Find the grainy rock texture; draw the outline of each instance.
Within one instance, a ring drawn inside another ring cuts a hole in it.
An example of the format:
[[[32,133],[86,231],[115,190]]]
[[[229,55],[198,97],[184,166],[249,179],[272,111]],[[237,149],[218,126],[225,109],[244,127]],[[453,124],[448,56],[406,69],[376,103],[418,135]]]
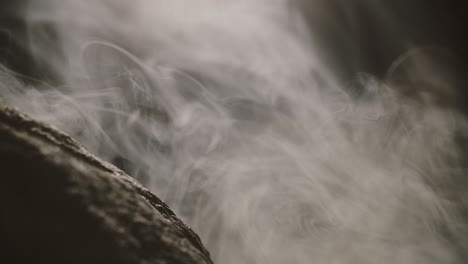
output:
[[[147,263],[212,263],[198,236],[178,219],[175,215],[163,202],[133,179],[115,167],[94,157],[68,136],[44,124],[37,122],[13,109],[0,106],[0,263],[7,263]]]

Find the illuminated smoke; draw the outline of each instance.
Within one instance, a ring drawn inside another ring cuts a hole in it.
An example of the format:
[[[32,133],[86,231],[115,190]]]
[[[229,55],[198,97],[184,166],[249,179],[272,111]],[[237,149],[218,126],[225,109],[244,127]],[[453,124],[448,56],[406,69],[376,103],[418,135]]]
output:
[[[327,63],[318,39],[321,35],[309,28],[294,5],[283,0],[195,1],[156,0],[114,1],[31,0],[26,19],[30,28],[30,50],[54,79],[53,85],[37,83],[32,87],[24,85],[5,69],[0,74],[0,88],[2,100],[67,132],[100,157],[117,164],[165,200],[201,237],[216,263],[297,264],[316,263],[351,264],[382,263],[463,263],[458,250],[463,247],[465,227],[460,219],[463,191],[453,189],[447,182],[466,173],[461,163],[456,135],[466,133],[465,120],[457,112],[433,101],[429,96],[406,96],[400,83],[391,81],[401,72],[427,76],[426,85],[448,86],[451,82],[422,59],[397,61],[385,81],[361,72],[351,84],[344,85],[335,75],[334,69]]]

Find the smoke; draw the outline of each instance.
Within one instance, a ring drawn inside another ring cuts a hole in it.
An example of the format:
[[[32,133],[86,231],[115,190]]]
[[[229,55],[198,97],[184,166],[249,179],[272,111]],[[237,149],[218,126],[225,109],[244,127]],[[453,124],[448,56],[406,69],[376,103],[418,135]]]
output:
[[[466,226],[462,222],[466,199],[458,183],[466,175],[459,139],[466,131],[466,122],[462,114],[438,101],[439,93],[431,93],[429,87],[437,86],[451,97],[452,80],[423,48],[411,51],[394,62],[384,80],[361,72],[347,85],[339,80],[320,43],[320,34],[309,27],[296,6],[285,0],[210,0],[188,1],[136,0],[131,3],[121,0],[74,1],[70,0],[38,0],[30,2],[25,17],[29,26],[29,49],[36,59],[50,74],[52,81],[29,80],[25,85],[18,75],[4,68],[0,72],[0,100],[16,107],[67,132],[100,157],[116,164],[164,199],[201,237],[216,263],[298,263],[335,263],[344,264],[389,263],[463,263]],[[320,10],[322,2],[309,1],[314,5]],[[426,82],[411,82],[422,77]]]

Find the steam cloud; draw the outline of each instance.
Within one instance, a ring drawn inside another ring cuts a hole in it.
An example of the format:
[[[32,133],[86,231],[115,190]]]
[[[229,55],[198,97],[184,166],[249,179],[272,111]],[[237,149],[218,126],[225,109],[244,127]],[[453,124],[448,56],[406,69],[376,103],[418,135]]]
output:
[[[352,84],[343,84],[325,59],[316,34],[304,21],[298,9],[287,0],[193,1],[138,0],[134,1],[112,0],[79,1],[65,0],[32,0],[25,14],[30,30],[30,51],[52,75],[55,82],[26,84],[14,73],[5,68],[0,71],[0,100],[16,107],[67,132],[99,156],[117,164],[165,200],[201,237],[216,263],[296,264],[315,263],[358,264],[375,263],[463,263],[466,232],[462,211],[466,206],[465,191],[457,187],[457,181],[466,175],[458,139],[466,130],[466,121],[460,113],[431,99],[430,95],[406,96],[403,84],[393,81],[399,72],[426,77],[426,83],[449,90],[450,81],[420,56],[405,68],[408,59],[396,63],[384,81],[367,74],[358,74]]]

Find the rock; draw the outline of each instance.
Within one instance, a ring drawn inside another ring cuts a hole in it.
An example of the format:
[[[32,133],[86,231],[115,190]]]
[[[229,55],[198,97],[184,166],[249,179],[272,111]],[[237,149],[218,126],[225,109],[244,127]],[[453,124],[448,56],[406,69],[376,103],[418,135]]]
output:
[[[70,137],[11,108],[0,106],[0,263],[100,263],[172,263],[190,263],[199,264],[212,263],[208,252],[203,246],[198,236],[180,220],[176,216],[162,201],[132,178],[112,165],[100,160],[89,153]]]

